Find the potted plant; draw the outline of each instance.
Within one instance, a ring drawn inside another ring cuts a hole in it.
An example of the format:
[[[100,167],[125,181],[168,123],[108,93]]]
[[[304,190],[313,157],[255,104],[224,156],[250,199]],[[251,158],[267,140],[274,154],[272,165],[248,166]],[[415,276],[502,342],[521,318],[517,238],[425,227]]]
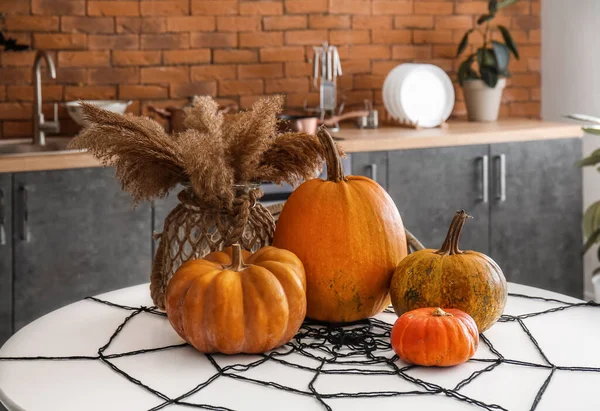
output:
[[[462,62],[458,70],[458,82],[463,87],[468,113],[468,120],[473,121],[497,121],[503,90],[506,84],[506,77],[510,76],[508,68],[511,53],[519,60],[517,47],[507,28],[501,25],[493,25],[492,21],[499,10],[516,2],[518,0],[488,0],[488,13],[479,17],[477,21],[477,27],[467,31],[458,46],[457,57],[463,53],[469,44],[469,37],[474,32],[478,32],[482,39],[482,45]],[[503,42],[492,39],[495,31],[500,31]],[[472,66],[476,64],[477,70]]]

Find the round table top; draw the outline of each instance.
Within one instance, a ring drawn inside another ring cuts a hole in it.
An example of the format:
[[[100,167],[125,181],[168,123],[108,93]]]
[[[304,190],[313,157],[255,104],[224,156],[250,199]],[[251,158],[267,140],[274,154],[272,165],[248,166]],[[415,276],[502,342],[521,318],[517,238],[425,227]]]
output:
[[[190,409],[190,404],[213,410],[365,410],[450,410],[477,409],[502,410],[586,410],[600,409],[600,367],[600,347],[600,307],[581,304],[580,300],[525,286],[509,284],[509,296],[503,319],[486,332],[473,359],[461,365],[448,368],[431,368],[410,366],[397,359],[389,348],[377,348],[369,358],[357,358],[349,345],[342,346],[334,359],[331,351],[305,345],[297,351],[294,342],[274,351],[275,355],[204,355],[185,345],[173,330],[164,315],[138,307],[151,305],[147,284],[103,294],[98,299],[129,307],[114,306],[88,299],[66,306],[35,321],[16,333],[0,350],[0,399],[10,411],[68,410],[169,410]],[[376,327],[388,327],[397,317],[391,313],[381,313],[374,322]],[[553,301],[526,298],[518,294],[558,300]],[[111,338],[122,324],[119,334]]]

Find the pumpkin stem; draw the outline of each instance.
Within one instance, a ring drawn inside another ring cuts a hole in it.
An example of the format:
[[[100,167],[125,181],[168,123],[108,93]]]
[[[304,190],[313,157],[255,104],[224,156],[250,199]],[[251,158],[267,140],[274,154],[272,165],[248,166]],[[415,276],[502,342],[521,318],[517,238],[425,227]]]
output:
[[[241,271],[245,268],[247,267],[244,262],[243,259],[242,254],[242,250],[240,244],[233,244],[232,247],[232,264],[227,268],[229,269],[237,272]]]
[[[328,181],[336,182],[345,181],[347,177],[345,177],[341,160],[336,144],[333,138],[324,126],[321,126],[318,131],[317,136],[324,150],[326,164],[327,166],[327,177]]]
[[[438,308],[435,309],[432,314],[434,317],[445,316],[452,316],[452,314],[446,312],[442,309],[438,307]]]
[[[441,247],[436,253],[443,255],[452,255],[461,254],[464,252],[460,250],[458,245],[463,226],[464,226],[466,219],[471,218],[464,210],[461,210],[456,213],[451,223],[445,240]]]

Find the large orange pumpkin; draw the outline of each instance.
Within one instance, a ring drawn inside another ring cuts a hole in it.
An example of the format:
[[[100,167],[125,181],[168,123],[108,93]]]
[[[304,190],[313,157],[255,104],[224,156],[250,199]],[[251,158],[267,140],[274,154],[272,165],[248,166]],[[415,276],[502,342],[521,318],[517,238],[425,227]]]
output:
[[[307,279],[307,316],[317,320],[332,322],[347,322],[367,318],[380,312],[389,305],[389,285],[395,267],[407,254],[406,236],[400,215],[393,201],[382,187],[371,179],[360,176],[345,176],[337,148],[330,134],[323,127],[317,134],[325,150],[328,176],[327,180],[317,179],[306,181],[295,190],[287,201],[280,215],[274,236],[274,245],[291,251],[298,256],[304,265]]]
[[[477,350],[479,339],[477,327],[474,321],[468,314],[456,309],[445,309],[428,307],[414,310],[406,313],[399,317],[392,329],[391,336],[392,347],[396,353],[403,361],[424,366],[453,366],[464,362],[471,358]]]
[[[390,291],[392,303],[397,314],[400,315],[407,311],[424,307],[440,307],[457,308],[469,314],[475,321],[480,332],[485,331],[497,321],[503,312],[507,297],[507,284],[501,269],[490,257],[476,251],[461,251],[458,246],[459,239],[464,223],[469,216],[463,211],[458,211],[452,221],[446,238],[440,250],[426,249],[412,253],[399,264],[392,279]]]
[[[273,247],[263,247],[254,254],[242,250],[238,244],[219,252],[212,252],[202,259],[188,261],[180,267],[169,282],[166,293],[166,309],[169,320],[177,333],[186,341],[203,353],[221,352],[226,354],[245,353],[262,353],[286,343],[295,335],[304,320],[306,311],[305,276],[302,264],[293,253]]]

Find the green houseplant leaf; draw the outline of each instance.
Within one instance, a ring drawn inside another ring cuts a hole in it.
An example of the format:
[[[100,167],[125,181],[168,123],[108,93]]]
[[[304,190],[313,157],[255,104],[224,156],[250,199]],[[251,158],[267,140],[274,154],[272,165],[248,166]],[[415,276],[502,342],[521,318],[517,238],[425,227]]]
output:
[[[495,88],[498,82],[499,78],[498,72],[497,72],[495,67],[491,67],[485,66],[484,67],[480,67],[480,71],[482,80],[491,88]]]
[[[492,40],[492,46],[496,61],[496,65],[498,72],[502,74],[507,71],[510,57],[508,47],[504,44],[494,40]]]
[[[582,127],[582,130],[585,132],[596,135],[600,135],[600,126],[585,126],[587,127]]]
[[[600,228],[599,228],[590,235],[587,239],[584,245],[582,250],[582,254],[585,254],[594,244],[600,240]]]
[[[519,0],[503,0],[499,2],[497,7],[500,9],[511,5],[517,2]]]
[[[600,201],[597,201],[588,207],[584,214],[583,221],[583,227],[584,237],[588,238],[596,231],[600,229]]]
[[[520,59],[516,44],[513,39],[510,33],[506,27],[501,25],[496,26],[500,31],[504,41],[509,50],[510,50],[518,61]]]
[[[488,5],[489,14],[493,15],[497,12],[498,8],[498,0],[489,0]]]
[[[479,17],[477,21],[477,24],[480,25],[484,23],[493,19],[495,15],[491,14],[487,14]]]
[[[480,78],[472,67],[473,59],[475,55],[473,53],[470,57],[461,63],[458,72],[458,83],[462,86],[466,80],[476,79]]]
[[[473,31],[475,29],[470,29],[465,33],[458,46],[457,51],[457,57],[464,52],[468,44],[469,36]]]

